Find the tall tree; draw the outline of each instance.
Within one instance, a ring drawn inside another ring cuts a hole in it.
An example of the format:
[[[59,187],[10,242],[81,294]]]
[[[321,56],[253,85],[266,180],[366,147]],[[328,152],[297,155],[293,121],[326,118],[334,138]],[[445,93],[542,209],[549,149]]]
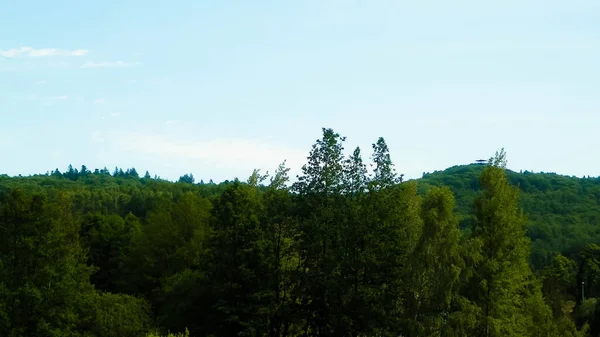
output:
[[[300,270],[299,237],[300,233],[296,220],[293,216],[293,200],[286,187],[289,178],[288,174],[289,170],[283,161],[277,169],[271,179],[268,187],[263,196],[265,211],[261,220],[265,241],[265,256],[268,261],[269,276],[266,280],[268,289],[264,292],[269,296],[270,302],[268,306],[268,337],[276,337],[293,336],[298,335],[301,322],[298,316],[297,305],[299,297],[298,291]]]
[[[17,189],[0,192],[0,335],[13,337],[26,336],[68,336],[77,335],[82,318],[85,300],[93,294],[93,288],[89,282],[91,268],[85,265],[85,257],[79,243],[77,226],[71,214],[70,201],[67,195],[59,193],[54,201],[50,202],[46,194],[30,193]]]
[[[287,184],[289,181],[289,173],[290,169],[286,167],[286,161],[285,161],[279,165],[274,174],[270,179],[269,186],[270,190],[278,190],[287,189]]]
[[[305,194],[311,194],[315,193],[322,194],[332,194],[338,192],[342,185],[343,181],[343,144],[345,138],[336,133],[332,129],[322,128],[323,134],[322,138],[317,140],[313,146],[308,158],[308,163],[302,167],[302,175],[298,177],[298,180],[293,187],[295,191]]]
[[[443,335],[450,336],[455,333],[447,324],[451,324],[453,304],[462,300],[459,296],[461,270],[464,266],[459,245],[460,239],[460,233],[457,219],[453,213],[455,206],[455,200],[449,188],[433,188],[427,194],[422,205],[421,216],[423,220],[423,230],[410,261],[410,275],[409,284],[410,292],[407,297],[407,308],[405,317],[408,331],[410,336],[438,336]]]
[[[349,158],[344,161],[343,171],[344,183],[344,193],[347,194],[356,196],[364,193],[367,187],[368,180],[367,175],[367,170],[366,166],[363,162],[361,155],[361,151],[359,147],[357,147]]]
[[[259,169],[255,169],[249,178],[248,177],[247,183],[251,186],[257,187],[258,186],[265,181],[268,177],[268,172],[263,175],[261,174]]]
[[[480,309],[476,331],[477,336],[518,336],[531,334],[534,329],[542,330],[547,328],[548,321],[542,326],[535,326],[537,316],[551,313],[541,299],[541,293],[528,264],[529,252],[529,240],[525,234],[525,217],[519,207],[518,199],[519,195],[518,189],[509,185],[504,170],[506,166],[506,153],[502,150],[489,160],[489,164],[483,171],[480,178],[482,191],[475,201],[472,237],[480,248],[472,254],[480,254],[479,261],[474,267],[474,273],[467,290],[468,296]]]
[[[222,193],[214,207],[214,224],[215,234],[210,240],[211,253],[207,264],[208,274],[216,301],[212,306],[215,310],[214,333],[220,336],[262,336],[267,333],[268,315],[262,310],[269,301],[270,295],[268,290],[263,286],[263,280],[269,279],[269,265],[265,256],[265,233],[261,227],[262,204],[256,189],[236,181]]]
[[[372,156],[373,164],[373,174],[371,187],[376,190],[386,188],[394,185],[398,181],[394,167],[391,158],[388,147],[383,137],[380,137],[376,143],[372,144],[373,152]]]
[[[327,336],[332,333],[332,308],[328,301],[330,290],[338,285],[331,279],[336,268],[335,251],[339,246],[341,223],[338,216],[341,212],[338,206],[340,201],[339,194],[343,189],[344,177],[343,137],[331,129],[322,128],[323,136],[315,142],[308,157],[308,163],[302,167],[302,174],[291,188],[299,197],[298,215],[301,226],[301,241],[305,243],[301,249],[301,270],[307,271],[301,276],[300,287],[303,296],[300,301],[305,323],[304,333],[310,335]]]

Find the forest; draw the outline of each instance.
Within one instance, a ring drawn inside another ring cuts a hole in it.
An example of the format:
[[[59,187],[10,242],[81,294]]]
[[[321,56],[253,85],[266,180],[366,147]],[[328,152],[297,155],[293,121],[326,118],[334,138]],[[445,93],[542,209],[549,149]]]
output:
[[[73,169],[23,177],[0,176],[0,336],[84,336],[88,337],[233,336],[273,337],[314,336],[478,336],[595,337],[600,335],[600,194],[600,178],[576,178],[550,173],[514,172],[506,169],[507,157],[503,149],[495,153],[485,165],[463,165],[423,175],[420,179],[406,180],[397,171],[384,138],[376,140],[365,160],[359,147],[346,154],[345,137],[326,127],[312,146],[299,176],[291,180],[285,161],[271,174],[255,170],[245,181],[196,182],[192,174],[186,174],[174,183],[133,169]]]

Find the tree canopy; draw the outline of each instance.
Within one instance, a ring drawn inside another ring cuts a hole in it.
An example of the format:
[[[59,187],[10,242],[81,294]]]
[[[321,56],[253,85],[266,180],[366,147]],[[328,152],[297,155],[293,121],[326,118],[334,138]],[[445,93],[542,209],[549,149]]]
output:
[[[345,153],[345,136],[325,127],[310,150],[300,175],[291,184],[285,160],[271,175],[254,169],[247,179],[205,184],[189,173],[172,183],[146,172],[141,178],[136,169],[73,169],[26,177],[0,176],[0,336],[267,336],[271,337],[302,336],[597,336],[600,331],[600,246],[600,178],[581,179],[544,173],[507,171],[507,154],[501,149],[484,165],[462,165],[407,181],[398,173],[384,138],[378,137],[365,161],[360,147]]]

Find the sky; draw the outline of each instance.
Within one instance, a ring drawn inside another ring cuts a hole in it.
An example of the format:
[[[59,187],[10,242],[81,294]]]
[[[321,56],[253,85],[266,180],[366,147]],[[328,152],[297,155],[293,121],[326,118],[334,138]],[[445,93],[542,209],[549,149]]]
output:
[[[377,137],[385,138],[398,172],[417,179],[424,173],[491,157],[500,148],[506,149],[509,169],[550,172],[578,176],[600,176],[600,131],[600,0],[567,0],[438,1],[346,0],[166,1],[146,0],[25,0],[0,2],[0,174],[28,175],[85,164],[89,168],[131,168],[174,181],[187,172],[202,180],[246,179],[255,167],[271,173],[285,159],[293,177],[297,174],[324,126],[348,138],[344,145],[349,154],[358,145],[367,161]]]

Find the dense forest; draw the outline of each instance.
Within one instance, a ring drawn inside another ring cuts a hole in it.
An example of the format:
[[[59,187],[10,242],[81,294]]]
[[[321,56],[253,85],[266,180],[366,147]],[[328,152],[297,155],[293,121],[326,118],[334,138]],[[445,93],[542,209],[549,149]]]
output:
[[[174,183],[129,169],[73,169],[26,177],[0,176],[0,336],[107,336],[271,336],[600,336],[600,235],[600,179],[567,177],[548,173],[514,172],[506,169],[506,155],[502,149],[484,165],[466,165],[424,175],[421,179],[405,181],[396,171],[384,138],[376,140],[366,161],[359,147],[345,156],[344,137],[330,129],[323,129],[322,137],[313,144],[301,173],[292,183],[285,162],[270,175],[255,170],[246,181],[196,182],[190,173]]]

